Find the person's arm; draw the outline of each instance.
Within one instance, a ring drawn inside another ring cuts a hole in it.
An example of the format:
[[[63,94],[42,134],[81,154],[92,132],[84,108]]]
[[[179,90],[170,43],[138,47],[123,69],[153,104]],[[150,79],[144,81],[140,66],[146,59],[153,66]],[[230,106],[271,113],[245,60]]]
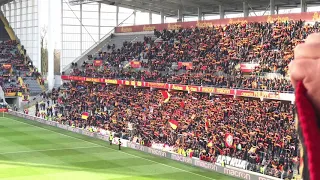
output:
[[[318,143],[320,138],[319,114],[320,110],[320,33],[316,34],[312,34],[306,39],[304,44],[300,44],[294,49],[295,60],[291,62],[289,66],[290,78],[296,92],[296,103],[298,116],[298,120],[297,124],[298,132],[302,146],[300,150],[301,154],[301,160],[302,178],[305,180],[316,180],[320,179],[320,143]]]

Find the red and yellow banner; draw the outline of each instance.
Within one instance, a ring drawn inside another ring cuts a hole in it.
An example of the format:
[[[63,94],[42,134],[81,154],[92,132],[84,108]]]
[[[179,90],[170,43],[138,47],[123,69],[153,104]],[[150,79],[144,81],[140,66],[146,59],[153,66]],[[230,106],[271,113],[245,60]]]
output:
[[[83,81],[90,82],[103,83],[119,85],[133,86],[151,88],[159,89],[163,89],[179,91],[197,92],[228,95],[233,95],[245,97],[265,98],[268,99],[280,99],[280,97],[279,93],[275,92],[256,91],[250,90],[233,89],[225,88],[221,88],[211,87],[188,85],[172,84],[152,82],[133,81],[125,80],[108,79],[100,78],[81,77],[77,76],[68,76],[65,75],[61,76],[62,80]]]
[[[173,130],[177,129],[178,125],[178,121],[174,120],[169,120],[169,123],[172,129],[175,129]]]
[[[4,64],[2,65],[4,69],[11,69],[12,67],[12,65],[10,64]]]
[[[16,96],[16,92],[8,92],[4,94],[6,95],[4,96],[8,97],[12,97]]]
[[[87,112],[83,112],[82,115],[82,119],[87,120],[89,116],[89,113]]]
[[[261,91],[257,91],[241,90],[237,90],[235,95],[239,96],[250,97],[262,98],[273,99],[278,99],[280,98],[279,93],[275,92],[269,92]]]
[[[241,63],[240,66],[240,70],[245,73],[249,73],[254,72],[255,68],[260,66],[258,65],[260,64],[255,64],[245,63]]]
[[[131,67],[134,68],[141,68],[141,62],[137,61],[131,61],[130,64]]]
[[[178,62],[178,67],[180,68],[184,66],[185,66],[187,70],[192,69],[193,65],[192,62]]]
[[[101,60],[94,60],[93,63],[93,65],[97,67],[98,66],[102,66],[103,65],[103,61]]]
[[[155,29],[159,30],[166,29],[172,30],[175,29],[194,27],[196,26],[201,28],[217,26],[229,24],[243,23],[256,22],[271,22],[278,21],[283,22],[293,20],[317,21],[320,21],[320,12],[308,12],[304,13],[300,13],[284,14],[264,16],[255,16],[243,18],[229,18],[212,20],[198,21],[184,22],[159,24],[145,25],[130,26],[116,27],[115,32],[118,33],[137,32],[148,31],[152,31]]]

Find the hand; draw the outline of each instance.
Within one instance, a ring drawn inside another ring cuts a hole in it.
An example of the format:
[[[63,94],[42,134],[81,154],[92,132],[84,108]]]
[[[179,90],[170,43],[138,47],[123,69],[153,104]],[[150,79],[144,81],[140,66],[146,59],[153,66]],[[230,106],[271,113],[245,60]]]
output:
[[[305,43],[297,45],[294,51],[294,60],[289,65],[290,78],[293,85],[295,87],[298,81],[302,81],[304,85],[307,90],[307,94],[309,98],[318,112],[320,111],[320,33],[316,33],[309,35],[305,41]]]

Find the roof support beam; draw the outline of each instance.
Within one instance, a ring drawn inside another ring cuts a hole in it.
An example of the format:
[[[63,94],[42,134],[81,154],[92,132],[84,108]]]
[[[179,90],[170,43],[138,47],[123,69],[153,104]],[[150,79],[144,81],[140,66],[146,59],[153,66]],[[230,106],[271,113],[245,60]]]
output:
[[[153,11],[149,10],[149,24],[152,24],[152,12]]]
[[[181,9],[178,9],[178,21],[181,22],[182,22],[183,18],[182,20],[183,16],[182,11]]]
[[[275,0],[270,0],[270,14],[273,15],[275,14]]]
[[[119,5],[117,5],[116,8],[116,26],[120,25],[119,24]]]
[[[164,24],[164,15],[163,11],[160,11],[161,20],[161,24]]]
[[[221,5],[219,5],[219,11],[220,19],[224,19],[225,13],[224,7]]]
[[[307,4],[306,0],[301,0],[300,2],[301,8],[301,12],[307,12]]]
[[[198,21],[202,21],[202,15],[203,17],[202,13],[203,14],[202,12],[202,8],[198,7]]]
[[[244,17],[248,17],[249,15],[249,7],[247,2],[243,2],[243,11]]]
[[[134,9],[133,14],[134,20],[133,25],[136,25],[136,9]]]

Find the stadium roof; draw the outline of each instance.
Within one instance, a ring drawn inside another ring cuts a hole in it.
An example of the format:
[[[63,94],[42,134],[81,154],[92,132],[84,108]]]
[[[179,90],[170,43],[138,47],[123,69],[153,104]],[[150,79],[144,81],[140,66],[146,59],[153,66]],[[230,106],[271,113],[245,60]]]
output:
[[[2,5],[10,2],[14,0],[0,0],[0,5]]]
[[[156,13],[163,12],[165,16],[177,16],[179,8],[181,10],[183,15],[191,16],[198,14],[198,8],[200,8],[203,14],[219,14],[219,5],[223,6],[225,13],[243,13],[243,4],[244,0],[182,0],[69,0],[70,3],[75,4],[97,2],[113,5],[119,5],[120,7],[124,7],[144,11],[151,11]],[[261,11],[269,9],[270,0],[245,0],[248,4],[249,10],[252,11]],[[276,6],[283,9],[300,7],[301,0],[274,0]],[[305,0],[308,6],[316,5],[320,5],[320,0]]]

